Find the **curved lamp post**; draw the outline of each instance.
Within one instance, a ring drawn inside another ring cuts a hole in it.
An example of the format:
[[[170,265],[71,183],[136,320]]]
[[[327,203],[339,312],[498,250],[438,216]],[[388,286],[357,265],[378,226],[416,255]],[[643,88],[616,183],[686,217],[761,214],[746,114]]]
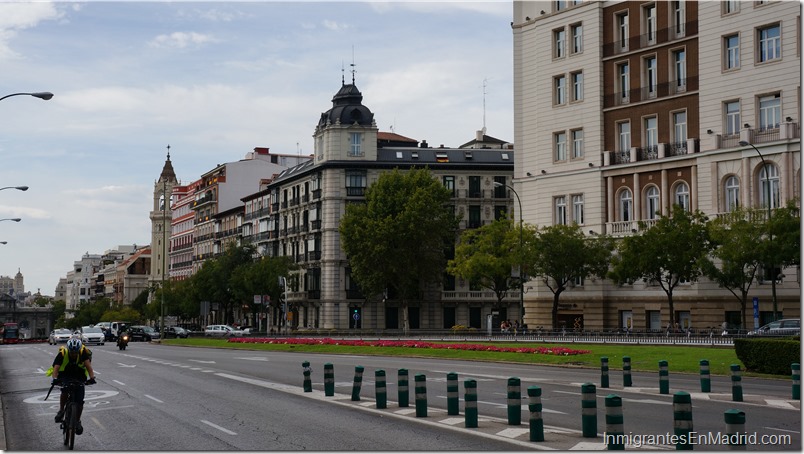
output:
[[[493,182],[494,186],[499,187],[507,187],[514,193],[517,199],[519,207],[520,241],[520,260],[519,269],[520,291],[520,314],[523,325],[524,323],[524,316],[525,312],[524,301],[524,271],[522,261],[522,254],[524,253],[523,232],[523,217],[521,200],[517,192],[514,188],[506,184],[498,182]]]
[[[0,219],[0,221],[9,221],[20,222],[21,220],[21,218],[3,218],[5,219]]]
[[[0,241],[0,244],[5,245],[7,244],[7,241]]]
[[[758,154],[763,164],[763,168],[766,178],[767,207],[768,215],[767,221],[768,225],[769,244],[772,246],[773,240],[771,218],[772,214],[770,174],[769,169],[764,157],[757,147],[746,141],[739,141],[739,145],[744,147],[749,146],[753,148]],[[771,271],[772,298],[773,316],[773,321],[777,320],[776,276],[775,273],[775,266],[772,262],[770,265]]]
[[[49,92],[37,92],[29,93],[26,92],[22,93],[15,93],[7,95],[0,97],[0,101],[7,98],[15,96],[30,96],[45,100],[50,100],[54,95]]]
[[[8,187],[4,187],[0,188],[0,190],[11,189],[16,189],[22,191],[26,191],[30,188],[27,186],[10,186]]]

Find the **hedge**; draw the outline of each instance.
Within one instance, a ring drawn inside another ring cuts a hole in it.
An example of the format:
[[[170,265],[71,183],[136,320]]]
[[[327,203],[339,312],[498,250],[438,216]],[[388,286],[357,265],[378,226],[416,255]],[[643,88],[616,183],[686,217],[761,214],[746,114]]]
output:
[[[778,375],[791,375],[791,363],[801,363],[801,357],[800,338],[739,338],[734,340],[736,355],[749,371]]]

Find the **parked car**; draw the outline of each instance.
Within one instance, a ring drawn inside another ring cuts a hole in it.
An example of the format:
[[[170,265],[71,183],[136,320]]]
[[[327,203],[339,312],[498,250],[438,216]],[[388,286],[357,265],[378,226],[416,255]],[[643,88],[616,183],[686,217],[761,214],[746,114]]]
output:
[[[187,338],[190,332],[181,327],[175,326],[170,326],[165,329],[165,338]]]
[[[129,328],[128,331],[131,341],[141,341],[150,342],[151,340],[160,339],[160,334],[155,329],[149,326],[139,325],[134,325]]]
[[[205,336],[212,337],[228,337],[239,336],[243,335],[243,330],[236,330],[232,327],[228,325],[208,325],[204,332]]]
[[[105,335],[104,331],[100,328],[96,327],[84,326],[81,331],[82,342],[86,344],[90,344],[92,343],[100,345],[104,345],[105,340]]]
[[[51,333],[48,340],[48,344],[55,345],[59,343],[66,343],[72,336],[72,330],[64,328],[60,328],[53,331]]]
[[[785,336],[800,335],[800,319],[780,319],[772,322],[757,329],[748,332],[748,336]]]

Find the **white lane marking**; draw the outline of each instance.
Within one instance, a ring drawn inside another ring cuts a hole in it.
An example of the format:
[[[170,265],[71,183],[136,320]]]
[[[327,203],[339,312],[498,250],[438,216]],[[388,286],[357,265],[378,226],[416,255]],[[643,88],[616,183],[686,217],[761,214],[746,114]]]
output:
[[[117,363],[120,367],[131,368],[133,368],[137,366],[135,365],[129,365],[121,363]]]
[[[224,428],[220,426],[206,420],[201,420],[201,422],[230,435],[236,435],[238,434],[234,432]]]
[[[206,364],[214,364],[217,363],[213,360],[202,360],[188,359],[188,361],[196,362]]]
[[[765,429],[778,431],[792,433],[800,434],[801,433],[800,431],[788,430],[778,428],[768,427],[764,427]]]
[[[111,380],[114,382],[122,386],[126,386],[125,383],[121,382],[117,380]]]
[[[93,416],[89,418],[102,429],[105,429],[101,422],[95,417]]]
[[[264,357],[238,357],[234,359],[257,361],[261,361],[266,362],[270,361],[268,358]]]
[[[158,403],[164,403],[164,401],[162,401],[152,396],[145,394],[147,395],[143,395],[146,397],[157,402]]]
[[[481,403],[488,405],[490,405],[501,408],[506,408],[509,406],[498,402],[480,401],[476,402]],[[567,414],[567,413],[555,410],[545,409],[543,406],[542,412],[544,413]],[[529,411],[528,405],[524,404],[520,406],[522,410]]]
[[[788,402],[784,400],[779,400],[765,399],[769,407],[770,406],[776,408],[780,408],[797,410],[797,408]]]
[[[508,428],[503,430],[496,433],[497,435],[508,438],[516,438],[527,433],[529,433],[530,429]]]

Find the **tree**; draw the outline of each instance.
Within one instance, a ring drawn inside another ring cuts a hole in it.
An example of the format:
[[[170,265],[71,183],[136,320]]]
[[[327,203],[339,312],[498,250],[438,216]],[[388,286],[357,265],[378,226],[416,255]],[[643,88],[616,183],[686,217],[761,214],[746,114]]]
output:
[[[519,268],[522,263],[522,248],[520,244],[520,234],[519,229],[511,219],[504,218],[478,228],[464,231],[460,237],[460,241],[455,250],[455,258],[448,262],[447,271],[452,274],[494,292],[497,299],[495,307],[500,307],[509,290],[518,288],[520,284],[520,278],[511,276],[513,267]]]
[[[542,228],[527,239],[525,267],[535,277],[540,277],[553,294],[553,301],[551,319],[553,329],[557,329],[557,313],[561,293],[567,289],[569,284],[577,279],[595,276],[601,278],[606,276],[614,246],[612,240],[605,235],[590,237],[585,236],[578,224],[566,225],[559,224]]]
[[[366,296],[384,294],[386,290],[400,299],[404,331],[408,330],[408,301],[420,298],[420,290],[426,285],[439,283],[446,266],[445,249],[447,244],[454,244],[458,220],[449,205],[452,194],[426,169],[413,169],[404,173],[396,169],[380,175],[377,181],[367,189],[365,203],[348,204],[339,228],[343,248],[349,258],[353,277]]]
[[[288,256],[276,257],[262,256],[254,262],[239,267],[232,273],[231,280],[234,295],[237,300],[244,302],[244,307],[248,308],[256,319],[257,313],[264,310],[267,306],[254,304],[254,295],[268,295],[270,299],[269,306],[278,307],[282,291],[279,284],[279,276],[287,277],[290,270],[298,268]]]
[[[740,303],[742,326],[745,330],[749,323],[746,308],[748,298],[748,293],[756,277],[762,262],[757,246],[762,244],[765,240],[766,228],[757,210],[738,209],[708,223],[709,236],[712,247],[711,258],[704,259],[702,263],[702,271],[707,277],[732,293]]]
[[[238,267],[250,264],[253,260],[254,254],[254,247],[250,245],[237,246],[230,242],[223,254],[215,258],[206,261],[196,274],[192,276],[194,293],[196,299],[204,297],[211,302],[219,303],[224,323],[230,323],[234,321],[233,309],[236,304],[243,303],[243,291],[237,287],[239,282],[231,279]]]
[[[621,284],[630,283],[638,279],[657,283],[667,295],[669,310],[669,324],[676,322],[673,298],[673,293],[678,284],[684,281],[695,282],[702,273],[702,267],[711,248],[707,228],[707,219],[701,211],[690,212],[674,204],[670,216],[662,215],[652,227],[645,229],[645,223],[640,221],[640,232],[623,239],[618,250],[613,259],[613,267],[610,277]]]

